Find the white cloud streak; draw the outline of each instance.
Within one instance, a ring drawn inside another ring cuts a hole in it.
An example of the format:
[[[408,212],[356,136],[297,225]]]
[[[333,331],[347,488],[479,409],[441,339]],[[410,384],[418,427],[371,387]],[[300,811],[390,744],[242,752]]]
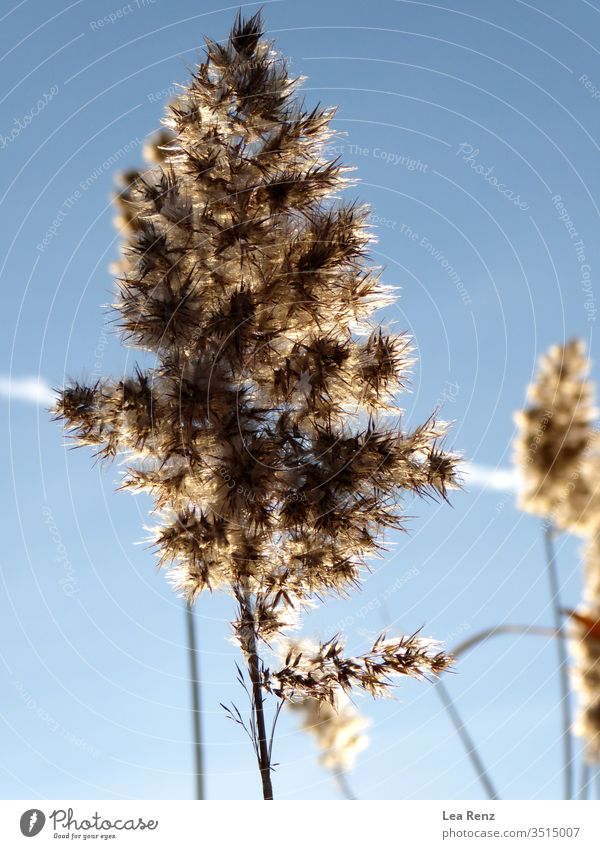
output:
[[[467,489],[479,489],[506,492],[517,492],[519,487],[519,479],[516,470],[483,465],[469,462],[462,464],[462,469],[464,473],[464,482]]]
[[[517,492],[519,486],[517,472],[512,469],[489,466],[468,462],[463,462],[462,467],[464,482],[467,490],[474,489],[489,490],[503,492]],[[54,402],[54,395],[49,385],[40,377],[11,378],[6,376],[0,376],[0,396],[7,397],[14,401],[23,401],[45,407],[51,406]]]
[[[54,403],[55,397],[49,385],[42,379],[38,377],[34,377],[14,378],[4,375],[0,377],[0,395],[9,398],[13,401],[22,401],[35,404],[39,406],[48,407]]]

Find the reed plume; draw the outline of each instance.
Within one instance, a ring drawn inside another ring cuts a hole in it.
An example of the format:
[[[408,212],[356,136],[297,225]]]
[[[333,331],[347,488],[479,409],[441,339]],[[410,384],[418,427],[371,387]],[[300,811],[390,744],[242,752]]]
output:
[[[333,703],[323,702],[311,697],[290,702],[290,707],[302,716],[301,728],[313,735],[320,751],[319,761],[322,766],[336,774],[349,772],[353,768],[357,755],[368,746],[368,737],[363,733],[369,723],[354,707],[347,696],[340,691]]]
[[[586,760],[590,763],[600,763],[600,528],[586,543],[584,551],[584,589],[582,605],[571,614],[570,645],[574,660],[573,679],[579,702],[578,715],[575,725],[575,731],[583,740]]]
[[[341,793],[349,800],[355,799],[348,780],[348,775],[354,766],[357,755],[368,746],[369,741],[364,731],[370,723],[355,708],[348,697],[341,690],[333,704],[309,697],[290,702],[290,707],[301,716],[301,728],[313,736],[320,751],[319,762],[324,769],[330,771]]]
[[[597,414],[593,398],[593,386],[588,379],[589,366],[584,343],[576,338],[562,346],[553,346],[541,360],[536,382],[529,387],[528,395],[530,406],[514,416],[520,430],[515,445],[515,457],[523,486],[519,494],[519,508],[545,518],[544,541],[554,626],[557,637],[557,651],[560,681],[564,767],[565,799],[573,798],[573,754],[571,736],[572,728],[567,651],[565,647],[560,577],[555,555],[554,538],[557,529],[586,534],[597,520],[599,501],[595,495],[598,464],[598,437],[592,426]]]
[[[300,610],[329,593],[345,594],[357,586],[370,557],[380,552],[384,531],[404,528],[403,494],[442,497],[457,483],[457,458],[442,447],[447,427],[431,418],[408,433],[402,429],[397,397],[413,359],[408,337],[384,332],[372,319],[373,312],[394,299],[369,261],[369,208],[338,197],[350,183],[347,166],[323,156],[335,110],[317,106],[309,111],[295,93],[301,80],[288,75],[286,63],[263,38],[260,14],[237,21],[224,45],[206,39],[206,58],[168,109],[165,125],[174,138],[161,147],[165,158],[130,178],[119,201],[127,241],[119,267],[116,308],[124,341],[153,355],[155,364],[122,379],[70,384],[60,394],[55,411],[79,445],[91,446],[99,458],[127,457],[123,488],[152,494],[156,507],[155,543],[160,565],[168,566],[172,585],[192,603],[205,590],[222,589],[235,599],[238,614],[231,626],[248,668],[252,732],[265,798],[272,798],[271,751],[263,704],[268,692],[286,701],[305,696],[333,705],[339,692],[358,687],[380,696],[398,676],[441,672],[451,661],[443,651],[418,635],[380,640],[360,657],[346,658],[336,637],[308,657],[294,651],[280,669],[270,669],[261,656],[295,621]]]
[[[520,509],[549,519],[559,528],[582,531],[586,523],[586,514],[590,497],[590,467],[597,442],[592,426],[597,414],[594,404],[593,386],[587,379],[589,367],[584,344],[580,339],[574,339],[563,346],[553,346],[541,359],[536,381],[528,389],[529,406],[515,415],[519,431],[515,444],[515,461],[523,482],[518,501]]]

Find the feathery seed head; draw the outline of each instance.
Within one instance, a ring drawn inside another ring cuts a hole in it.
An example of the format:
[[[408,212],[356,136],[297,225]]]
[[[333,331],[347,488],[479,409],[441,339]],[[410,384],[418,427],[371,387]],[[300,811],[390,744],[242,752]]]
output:
[[[516,414],[515,419],[519,430],[515,445],[515,460],[521,475],[523,486],[519,496],[519,507],[525,511],[551,518],[562,527],[572,523],[577,518],[572,515],[572,494],[586,478],[586,456],[594,446],[595,435],[591,426],[597,414],[593,401],[593,389],[587,377],[589,367],[583,342],[575,339],[563,346],[553,346],[541,360],[536,382],[529,387],[529,406]]]
[[[585,545],[584,564],[584,593],[582,605],[570,617],[570,645],[573,658],[573,674],[574,685],[579,697],[579,711],[574,730],[583,740],[586,759],[591,763],[600,763],[600,536],[597,532]]]
[[[390,292],[369,262],[368,207],[336,198],[349,183],[345,166],[322,157],[335,111],[319,106],[307,111],[295,94],[301,80],[289,77],[285,62],[263,36],[259,13],[247,20],[239,16],[226,43],[206,42],[206,59],[169,107],[164,130],[146,146],[147,166],[125,175],[116,201],[125,243],[117,269],[117,312],[123,341],[154,356],[153,366],[124,380],[66,387],[55,408],[78,445],[93,445],[101,458],[125,454],[129,462],[123,488],[150,492],[160,510],[155,539],[160,564],[171,565],[173,585],[193,601],[204,589],[223,588],[240,601],[240,616],[233,625],[243,650],[252,655],[257,640],[275,637],[290,620],[289,612],[326,591],[344,593],[355,587],[367,559],[379,550],[384,530],[403,527],[402,493],[443,497],[457,482],[457,457],[442,449],[445,426],[430,419],[410,433],[384,422],[404,385],[413,356],[406,335],[385,334],[371,323],[374,311],[390,301]],[[386,690],[390,676],[442,671],[449,659],[415,636],[377,645],[361,658],[343,659],[339,642],[328,643],[301,675],[281,670],[267,685],[283,695],[304,688],[305,696],[333,702],[336,691],[353,683],[377,694]]]
[[[296,701],[289,702],[289,707],[301,716],[301,728],[313,735],[320,752],[320,765],[336,774],[349,772],[353,768],[357,755],[367,747],[369,740],[364,732],[370,722],[358,712],[343,691],[338,691],[333,705],[309,697]]]

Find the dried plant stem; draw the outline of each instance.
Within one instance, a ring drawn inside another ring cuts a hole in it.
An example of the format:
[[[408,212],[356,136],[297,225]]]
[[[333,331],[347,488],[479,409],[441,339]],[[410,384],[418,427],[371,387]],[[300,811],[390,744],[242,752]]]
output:
[[[457,645],[451,652],[452,656],[457,658],[474,648],[479,644],[486,641],[492,637],[510,634],[556,637],[565,640],[565,635],[559,632],[554,628],[539,626],[534,626],[511,624],[505,624],[494,626],[483,630]]]
[[[356,801],[357,799],[350,786],[347,775],[343,770],[339,769],[334,771],[334,779],[340,792],[344,797],[346,799],[352,801]]]
[[[188,649],[192,702],[193,718],[194,752],[196,791],[196,800],[204,800],[204,775],[203,752],[201,727],[200,685],[198,655],[196,643],[193,610],[191,604],[185,603],[188,644]]]
[[[254,722],[256,752],[261,776],[264,800],[273,800],[273,792],[271,778],[270,748],[267,738],[264,711],[264,700],[261,679],[261,661],[258,654],[256,628],[253,607],[248,594],[244,596],[243,618],[248,625],[248,671],[252,686],[252,708],[254,715],[255,725]]]
[[[591,776],[591,767],[588,761],[584,759],[581,771],[581,775],[579,797],[580,800],[584,800],[588,799],[589,795]]]
[[[253,654],[249,659],[249,669],[252,681],[253,699],[258,739],[259,763],[261,775],[264,800],[273,800],[273,792],[270,772],[271,768],[267,742],[264,714],[262,689],[260,683],[260,661],[257,654]]]
[[[573,769],[572,765],[573,757],[571,731],[570,691],[568,673],[568,660],[562,620],[560,593],[560,586],[553,540],[554,534],[553,525],[549,522],[544,522],[544,540],[554,625],[557,634],[560,638],[557,642],[561,698],[563,755],[564,759],[564,799],[573,799]]]
[[[474,742],[469,733],[448,691],[442,681],[439,678],[434,686],[439,695],[441,700],[456,731],[464,746],[466,752],[487,795],[490,800],[498,800],[499,798],[496,791]]]

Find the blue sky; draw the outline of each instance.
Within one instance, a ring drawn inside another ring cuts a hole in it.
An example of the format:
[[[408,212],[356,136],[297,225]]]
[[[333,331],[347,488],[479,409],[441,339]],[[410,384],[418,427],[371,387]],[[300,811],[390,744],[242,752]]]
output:
[[[420,357],[406,401],[407,425],[423,419],[439,404],[454,423],[450,443],[487,471],[448,504],[410,503],[411,534],[391,538],[389,552],[375,565],[360,597],[328,604],[309,618],[305,633],[326,638],[343,623],[350,651],[358,651],[383,627],[404,632],[419,628],[452,646],[476,630],[502,622],[551,624],[539,522],[516,511],[513,494],[494,489],[492,471],[510,469],[513,411],[521,406],[540,351],[579,334],[595,354],[596,269],[600,267],[599,215],[600,52],[592,40],[600,22],[598,0],[429,3],[381,0],[370,3],[265,2],[267,28],[297,74],[306,75],[305,100],[339,106],[337,152],[358,167],[356,194],[372,205],[379,233],[373,260],[386,266],[385,280],[401,287],[401,300],[381,318],[413,333]],[[143,544],[149,501],[113,492],[120,469],[93,465],[88,452],[67,450],[60,429],[44,411],[47,389],[71,377],[119,375],[132,368],[137,354],[121,347],[104,306],[112,299],[109,266],[119,250],[109,201],[117,171],[140,164],[142,139],[157,128],[174,83],[185,81],[205,35],[224,38],[238,6],[165,0],[10,2],[1,21],[3,93],[0,115],[1,270],[5,332],[0,339],[1,453],[4,472],[0,608],[0,794],[5,798],[190,798],[193,788],[183,609]],[[561,794],[555,647],[541,638],[500,638],[468,655],[448,685],[503,797],[554,798]],[[432,686],[408,681],[389,702],[356,701],[371,721],[371,746],[361,755],[351,781],[360,798],[481,798],[481,791]],[[235,650],[228,641],[229,599],[216,595],[203,597],[198,605],[209,798],[258,798],[259,784],[248,740],[224,717],[219,701],[244,702],[234,679]],[[283,716],[275,747],[275,793],[281,798],[338,798],[294,718]],[[559,554],[565,604],[574,606],[580,593],[579,544],[561,538]]]

